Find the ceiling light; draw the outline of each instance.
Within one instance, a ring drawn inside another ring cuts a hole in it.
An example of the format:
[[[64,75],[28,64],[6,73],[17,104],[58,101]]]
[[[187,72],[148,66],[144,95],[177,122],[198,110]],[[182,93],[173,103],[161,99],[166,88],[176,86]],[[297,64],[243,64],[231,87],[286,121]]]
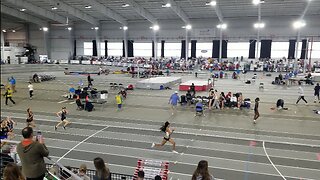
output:
[[[92,8],[92,6],[88,5],[86,5],[85,8],[88,9]]]
[[[265,26],[265,24],[261,22],[259,23],[260,22],[254,24],[254,28],[259,29],[266,27]]]
[[[297,20],[299,21],[295,21],[293,24],[293,26],[295,29],[299,29],[305,26],[306,26],[306,25],[305,21],[301,20]]]
[[[42,30],[46,32],[47,30],[48,32],[48,28],[47,27],[43,27]]]
[[[72,29],[72,27],[68,27],[67,30],[71,31]]]
[[[123,26],[119,28],[123,30],[125,31],[129,28],[127,26]]]
[[[17,31],[13,30],[11,31],[14,33]]]
[[[255,5],[257,5],[261,3],[260,0],[254,0],[251,2]]]
[[[210,2],[206,2],[206,4],[204,5],[209,6],[216,6],[217,2],[216,1],[212,1]]]
[[[98,30],[100,28],[98,27],[94,27],[95,30]]]
[[[2,32],[6,32],[5,28],[4,30],[3,28]]]
[[[152,29],[155,31],[159,30],[161,28],[157,25],[155,25],[153,26],[149,28]]]
[[[128,7],[131,5],[129,4],[122,4],[122,6],[123,8]]]
[[[55,7],[50,8],[53,10],[57,10],[59,8]]]
[[[188,30],[192,29],[192,26],[189,24],[185,26],[183,26],[181,27]]]
[[[227,24],[224,23],[222,24],[217,25],[217,28],[222,29],[226,29],[227,28]]]
[[[23,12],[27,9],[24,8],[19,9],[21,12]]]
[[[165,3],[167,4],[163,4],[162,7],[164,8],[171,7],[171,4],[169,3]]]

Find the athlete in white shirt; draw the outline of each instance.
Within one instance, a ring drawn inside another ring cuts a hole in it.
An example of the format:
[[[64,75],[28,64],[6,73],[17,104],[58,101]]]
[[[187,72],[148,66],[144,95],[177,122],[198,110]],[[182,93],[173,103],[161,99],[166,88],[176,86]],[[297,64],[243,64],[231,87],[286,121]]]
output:
[[[299,80],[298,84],[299,82],[299,92],[298,90],[299,95],[298,99],[296,103],[297,105],[298,103],[301,99],[306,102],[304,103],[308,103],[307,102],[304,97],[304,91],[301,85],[301,83]]]
[[[32,99],[34,88],[33,90],[33,86],[31,82],[29,82],[28,89],[29,87],[29,91],[30,101]]]

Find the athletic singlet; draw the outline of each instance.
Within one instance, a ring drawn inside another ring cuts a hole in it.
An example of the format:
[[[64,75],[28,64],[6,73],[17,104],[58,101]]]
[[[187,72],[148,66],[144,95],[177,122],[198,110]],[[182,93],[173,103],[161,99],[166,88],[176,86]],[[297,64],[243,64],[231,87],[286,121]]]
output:
[[[66,112],[65,111],[61,111],[61,119],[62,121],[66,119]]]
[[[165,136],[163,137],[166,141],[170,141],[169,140],[171,137],[172,132],[171,135],[169,132],[165,132]]]

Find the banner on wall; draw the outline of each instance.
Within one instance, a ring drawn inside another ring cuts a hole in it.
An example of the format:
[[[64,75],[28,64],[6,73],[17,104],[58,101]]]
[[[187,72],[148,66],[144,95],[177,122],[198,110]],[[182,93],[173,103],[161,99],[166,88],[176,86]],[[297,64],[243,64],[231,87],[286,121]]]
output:
[[[193,32],[195,37],[214,37],[215,35],[215,30],[213,29],[195,29],[191,32]]]

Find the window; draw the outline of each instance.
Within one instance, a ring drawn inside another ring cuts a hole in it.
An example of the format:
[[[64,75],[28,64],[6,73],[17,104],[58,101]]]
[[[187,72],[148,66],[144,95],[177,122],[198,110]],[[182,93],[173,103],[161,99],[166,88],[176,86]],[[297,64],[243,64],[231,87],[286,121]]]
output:
[[[320,42],[313,42],[312,46],[311,57],[313,59],[320,59]],[[309,49],[311,49],[311,42],[309,45]]]
[[[196,56],[198,57],[202,56],[200,57],[212,57],[212,42],[210,43],[197,43],[196,46]],[[191,50],[191,46],[190,44],[190,48]],[[191,56],[191,51],[190,54]]]
[[[249,54],[249,42],[229,42],[227,45],[227,52],[228,58],[232,58],[236,57],[240,58],[242,56],[245,58],[247,58]]]
[[[105,56],[105,42],[101,42],[100,45],[100,52],[101,56]]]
[[[93,52],[93,43],[91,42],[84,42],[84,55],[92,56]]]
[[[152,55],[152,43],[134,43],[133,46],[134,52],[134,56],[139,57],[151,57]]]
[[[165,43],[164,48],[164,53],[165,57],[180,57],[181,55],[181,43]]]
[[[271,49],[271,57],[274,58],[280,58],[287,57],[288,55],[289,46],[289,42],[272,42]]]
[[[123,54],[123,43],[121,42],[108,42],[108,55],[111,56],[122,56]]]

